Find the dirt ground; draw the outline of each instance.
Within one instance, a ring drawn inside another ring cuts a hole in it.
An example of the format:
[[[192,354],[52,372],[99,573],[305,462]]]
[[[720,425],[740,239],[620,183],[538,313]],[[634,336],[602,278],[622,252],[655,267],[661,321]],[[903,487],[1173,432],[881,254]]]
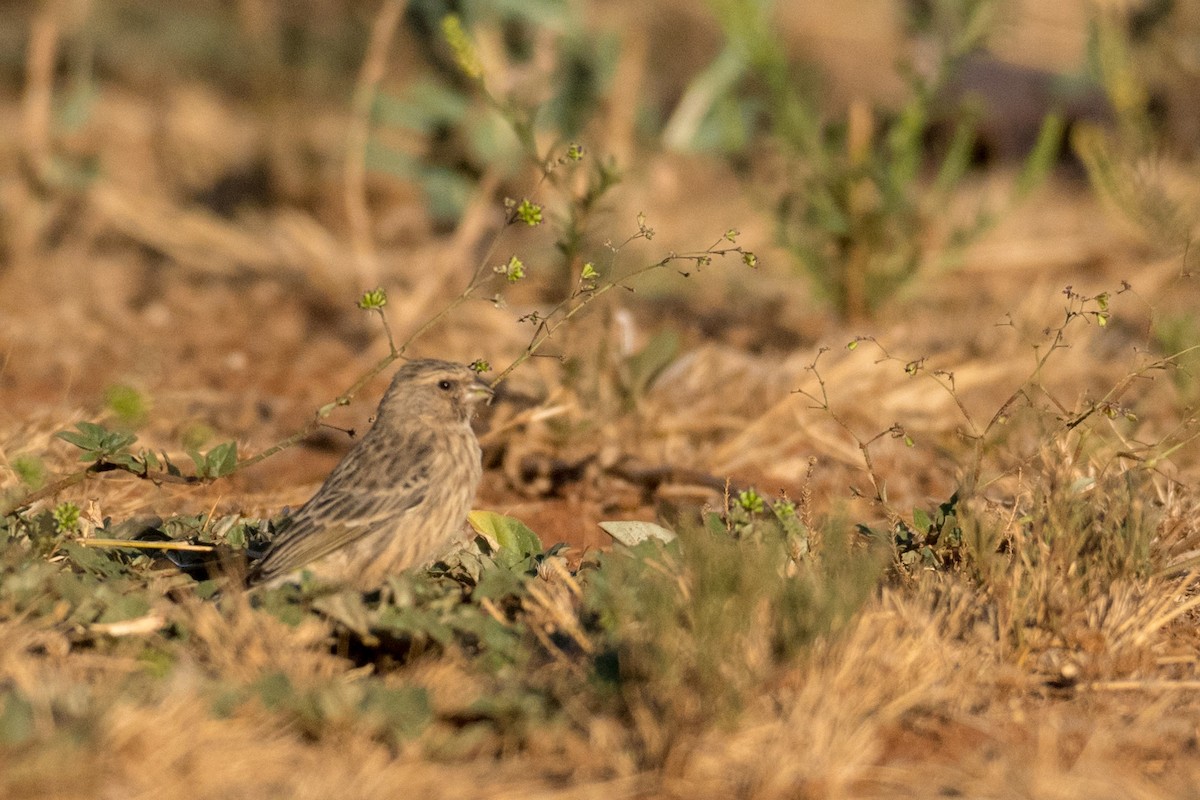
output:
[[[777,240],[771,209],[746,175],[714,154],[667,151],[628,120],[631,105],[670,105],[721,43],[710,15],[684,4],[585,6],[599,27],[645,22],[617,62],[618,82],[585,137],[591,158],[618,153],[623,176],[590,223],[593,252],[636,231],[639,211],[657,234],[614,255],[621,269],[704,248],[732,227],[759,267],[726,257],[685,277],[672,268],[597,302],[513,373],[478,424],[486,469],[476,506],[519,518],[547,543],[568,542],[576,560],[611,543],[598,521],[663,518],[681,509],[719,508],[741,488],[804,500],[813,515],[881,527],[893,521],[872,497],[882,476],[888,506],[905,514],[946,501],[969,472],[971,426],[984,426],[1036,374],[1039,393],[1012,406],[1013,432],[985,465],[981,502],[1010,515],[1038,483],[1093,478],[1136,466],[1148,475],[1142,500],[1158,522],[1156,572],[1065,605],[1055,631],[1019,644],[995,639],[981,609],[995,599],[948,579],[882,588],[840,633],[817,646],[730,723],[698,730],[652,770],[628,755],[628,732],[601,716],[506,751],[459,746],[434,734],[394,748],[347,728],[311,738],[262,711],[214,717],[196,699],[206,670],[247,677],[283,665],[313,679],[355,672],[325,646],[328,630],[289,629],[247,609],[222,619],[188,607],[200,639],[267,642],[254,663],[190,664],[143,698],[114,703],[83,736],[86,752],[56,737],[53,712],[31,744],[0,743],[0,794],[12,797],[462,796],[499,797],[1189,797],[1200,779],[1200,694],[1195,571],[1169,568],[1196,553],[1196,379],[1156,360],[1195,343],[1162,335],[1170,324],[1193,334],[1200,293],[1184,250],[1139,228],[1093,190],[1078,164],[1065,164],[942,272],[927,271],[871,319],[844,322],[820,300]],[[108,3],[11,4],[0,110],[0,488],[17,492],[16,458],[37,455],[52,476],[76,469],[77,451],[53,435],[81,420],[128,424],[114,408],[114,386],[134,389],[138,445],[184,457],[182,443],[235,441],[246,458],[290,436],[389,352],[384,327],[356,304],[364,289],[385,287],[390,331],[403,342],[461,293],[476,266],[520,253],[532,277],[494,305],[488,292],[467,301],[411,343],[407,355],[490,362],[498,372],[523,354],[533,329],[518,317],[549,305],[555,250],[545,231],[501,230],[503,197],[530,193],[531,176],[484,169],[457,225],[436,218],[415,182],[367,173],[367,259],[344,179],[352,85],[293,93],[263,89],[258,71],[238,77],[169,67],[160,53],[98,61],[83,121],[63,122],[86,26],[122,42]],[[84,526],[145,515],[272,516],[305,502],[367,424],[390,372],[384,372],[298,444],[230,477],[199,485],[162,485],[109,474],[70,488],[35,508],[71,500],[83,510]],[[0,607],[0,682],[36,697],[103,692],[137,672],[137,664],[101,651],[73,652],[60,625],[29,623]],[[888,102],[893,73],[844,54],[900,45],[889,4],[864,1],[858,28],[836,14],[781,22],[783,33],[826,53],[835,97]],[[1053,52],[1048,68],[1082,50],[1082,16],[1014,9],[1002,37],[1011,54]],[[963,182],[946,219],[1002,194],[1020,165],[994,162]],[[664,330],[678,333],[678,348],[632,401],[623,393],[631,359]],[[1088,299],[1108,292],[1112,316],[1071,320],[1060,348],[1039,372],[1036,365],[1072,302],[1066,288]],[[425,660],[388,678],[457,691],[468,684],[459,662]],[[402,28],[382,84],[399,92],[423,67],[413,31]],[[1200,174],[1191,162],[1166,157],[1141,169],[1185,197]],[[286,14],[275,2],[232,3],[250,41]],[[1100,399],[1119,411],[1074,440],[1055,432]],[[669,69],[655,61],[664,30],[695,37]],[[214,198],[227,189],[256,197],[229,212]],[[375,4],[353,4],[360,29],[377,20]],[[335,4],[314,3],[312,14],[340,17]],[[631,723],[648,742],[651,722]],[[953,373],[953,392],[933,372]],[[858,443],[870,441],[870,471]]]

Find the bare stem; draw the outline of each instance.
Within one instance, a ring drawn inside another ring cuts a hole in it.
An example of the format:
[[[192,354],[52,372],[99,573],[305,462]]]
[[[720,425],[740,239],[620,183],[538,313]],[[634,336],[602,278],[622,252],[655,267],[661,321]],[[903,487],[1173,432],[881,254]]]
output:
[[[96,475],[108,472],[123,472],[142,480],[146,480],[159,485],[167,483],[191,485],[209,482],[213,479],[200,476],[187,476],[155,471],[137,472],[121,464],[114,464],[103,461],[99,461],[77,471],[70,473],[39,489],[32,491],[0,508],[0,518],[25,509],[40,500],[53,496],[66,489],[83,482]]]
[[[365,190],[366,156],[370,135],[371,110],[386,67],[387,55],[402,15],[407,4],[406,0],[385,0],[373,24],[366,54],[354,90],[351,121],[346,143],[344,190],[344,201],[351,234],[351,242],[359,279],[366,285],[374,285],[377,281],[378,266],[372,240],[370,219]]]
[[[745,254],[745,250],[740,247],[716,249],[722,240],[718,240],[712,247],[697,253],[670,253],[658,261],[638,268],[617,279],[613,279],[595,287],[576,291],[553,307],[540,322],[528,346],[511,364],[498,374],[492,382],[493,387],[500,383],[519,366],[537,353],[546,342],[550,340],[559,329],[599,298],[616,288],[629,288],[626,284],[649,272],[665,267],[676,261],[689,261],[699,264],[706,264],[714,257],[723,257],[732,253]],[[632,235],[619,245],[613,248],[614,254],[629,243],[639,238],[645,238],[644,230]]]

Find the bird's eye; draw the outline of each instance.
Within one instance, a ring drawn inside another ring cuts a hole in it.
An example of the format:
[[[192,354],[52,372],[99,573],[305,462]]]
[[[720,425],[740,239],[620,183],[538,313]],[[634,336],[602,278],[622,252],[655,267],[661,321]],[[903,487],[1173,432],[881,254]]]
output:
[[[438,381],[438,388],[444,391],[449,391],[452,387],[452,381],[445,379]]]

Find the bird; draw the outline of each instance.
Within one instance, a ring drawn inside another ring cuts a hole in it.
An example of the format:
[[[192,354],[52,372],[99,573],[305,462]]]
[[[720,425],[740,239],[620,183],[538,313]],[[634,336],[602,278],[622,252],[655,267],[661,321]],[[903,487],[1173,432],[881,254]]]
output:
[[[471,423],[478,402],[491,400],[494,391],[469,366],[442,360],[412,360],[397,371],[381,400],[371,427],[333,470],[316,493],[283,525],[249,575],[250,584],[271,587],[294,581],[307,570],[319,585],[370,591],[381,587],[389,575],[428,566],[449,551],[461,532],[482,475],[481,450]]]

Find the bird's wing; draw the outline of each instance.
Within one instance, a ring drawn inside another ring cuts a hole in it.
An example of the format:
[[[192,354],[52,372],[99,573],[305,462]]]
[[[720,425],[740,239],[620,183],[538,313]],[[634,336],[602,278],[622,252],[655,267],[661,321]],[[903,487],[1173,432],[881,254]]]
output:
[[[257,566],[256,580],[263,581],[292,572],[360,539],[390,526],[425,499],[430,485],[429,458],[411,458],[404,464],[390,463],[385,467],[396,475],[393,480],[380,483],[363,474],[362,464],[368,448],[356,448],[341,462],[314,497],[298,510],[288,526],[276,537],[267,553]],[[415,449],[430,452],[419,444]]]

